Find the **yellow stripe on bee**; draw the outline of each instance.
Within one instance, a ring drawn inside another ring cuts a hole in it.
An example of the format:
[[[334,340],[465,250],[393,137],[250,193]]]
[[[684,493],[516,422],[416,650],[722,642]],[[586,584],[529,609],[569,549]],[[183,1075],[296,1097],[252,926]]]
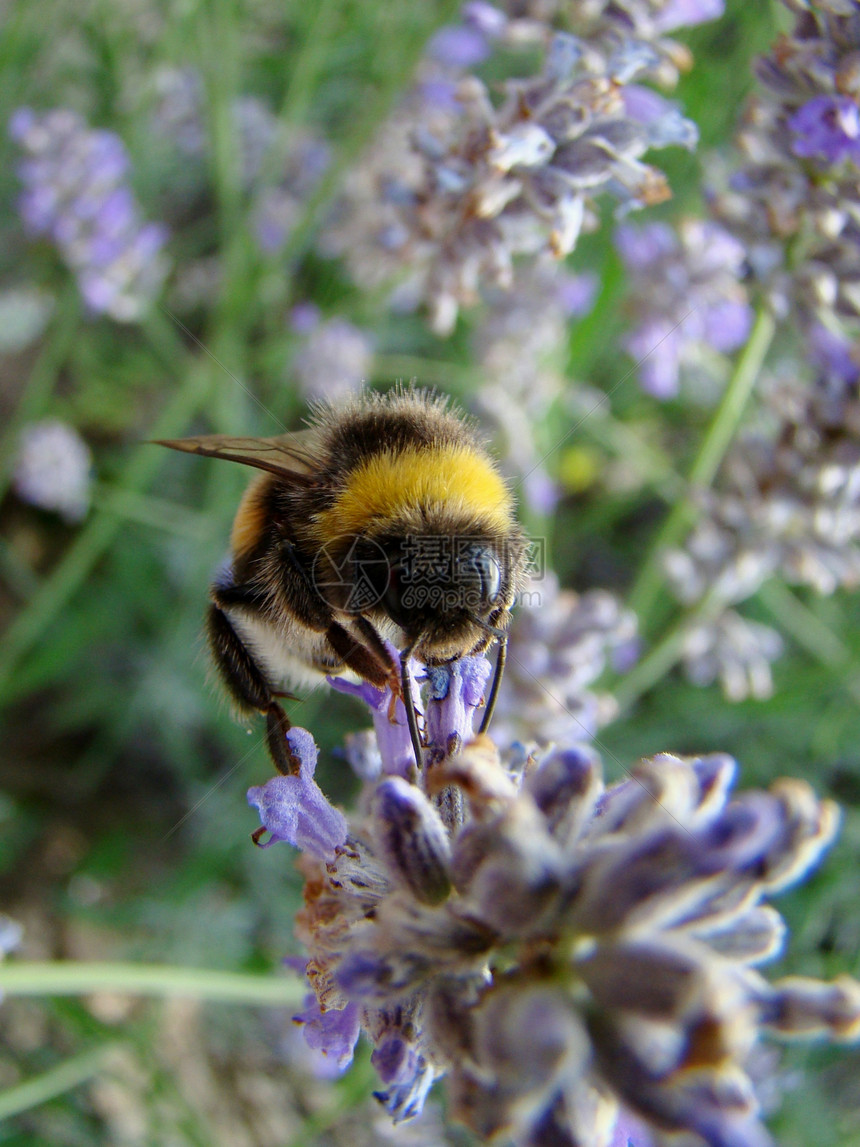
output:
[[[372,534],[384,528],[393,518],[423,510],[432,513],[443,508],[447,516],[473,521],[493,530],[506,529],[511,525],[512,497],[504,481],[491,462],[472,448],[450,444],[442,446],[409,447],[397,450],[383,450],[369,458],[352,472],[333,506],[319,515],[318,524],[321,540],[328,541],[347,534]]]

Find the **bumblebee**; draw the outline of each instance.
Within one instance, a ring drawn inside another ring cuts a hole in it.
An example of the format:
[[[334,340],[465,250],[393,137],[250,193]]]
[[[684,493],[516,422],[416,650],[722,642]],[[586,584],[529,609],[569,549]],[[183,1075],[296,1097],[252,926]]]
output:
[[[510,609],[525,577],[526,543],[514,514],[513,496],[471,424],[443,398],[423,389],[399,388],[384,394],[364,392],[348,400],[316,406],[306,430],[270,438],[207,436],[159,442],[172,449],[236,462],[261,470],[244,495],[232,526],[230,563],[212,584],[206,626],[214,664],[242,716],[258,712],[266,717],[268,749],[279,772],[294,773],[298,767],[284,735],[292,726],[280,702],[287,684],[295,686],[347,671],[403,697],[417,765],[423,757],[407,665],[411,656],[431,667],[484,651],[497,640],[500,652],[480,731],[489,725],[504,667]],[[398,667],[387,641],[401,652]]]

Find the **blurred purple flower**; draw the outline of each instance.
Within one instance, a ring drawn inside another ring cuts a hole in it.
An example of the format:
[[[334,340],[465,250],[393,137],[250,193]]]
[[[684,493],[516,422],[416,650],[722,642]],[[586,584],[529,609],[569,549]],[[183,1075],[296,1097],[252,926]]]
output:
[[[91,310],[124,322],[139,320],[160,290],[169,267],[162,251],[168,235],[163,225],[142,222],[133,194],[125,182],[131,163],[122,141],[112,132],[89,129],[78,114],[61,108],[40,115],[29,108],[19,108],[9,120],[9,134],[28,156],[17,168],[25,188],[18,207],[28,229],[53,241],[77,278],[83,296]]]
[[[491,52],[485,36],[477,26],[452,25],[441,28],[432,38],[427,49],[428,55],[439,62],[453,68],[464,69],[472,67],[484,61]]]
[[[710,365],[712,350],[726,355],[738,349],[747,339],[752,323],[752,312],[741,277],[745,254],[742,245],[719,224],[692,219],[683,221],[677,233],[666,224],[652,223],[639,228],[624,224],[617,229],[616,244],[630,274],[630,300],[636,324],[624,347],[636,361],[642,388],[659,399],[672,398],[679,390],[682,370],[694,367],[701,370]]]
[[[305,328],[306,334],[293,359],[292,368],[304,397],[310,400],[331,399],[344,396],[358,389],[366,379],[373,361],[373,343],[369,335],[347,320],[339,317],[312,322],[312,311],[303,308],[298,315],[299,326]],[[296,314],[292,314],[292,326],[296,329]]]
[[[860,164],[860,109],[855,96],[815,96],[802,106],[787,122],[795,137],[792,143],[792,150],[800,157],[821,159],[829,163],[840,163],[847,157]]]
[[[22,500],[38,507],[59,513],[68,523],[76,523],[86,515],[90,505],[92,481],[92,455],[90,449],[74,428],[58,420],[49,419],[26,426],[21,432],[16,460],[13,471],[13,487]]]
[[[654,23],[661,33],[670,32],[682,26],[692,26],[721,17],[725,8],[724,0],[668,0],[661,4],[654,16]]]

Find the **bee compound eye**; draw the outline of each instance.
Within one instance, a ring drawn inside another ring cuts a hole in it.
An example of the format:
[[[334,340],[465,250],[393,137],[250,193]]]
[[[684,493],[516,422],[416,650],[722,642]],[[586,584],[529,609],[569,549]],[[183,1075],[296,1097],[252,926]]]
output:
[[[498,557],[489,546],[476,545],[468,549],[461,564],[461,572],[470,592],[478,599],[473,604],[481,610],[489,610],[497,606],[502,584],[502,572]]]

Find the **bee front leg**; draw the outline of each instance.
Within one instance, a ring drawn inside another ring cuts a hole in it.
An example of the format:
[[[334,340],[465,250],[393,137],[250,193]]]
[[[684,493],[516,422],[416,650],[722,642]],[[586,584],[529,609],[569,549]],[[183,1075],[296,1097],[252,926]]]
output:
[[[380,641],[378,648],[370,648],[358,641],[342,626],[337,622],[332,622],[325,634],[329,643],[343,662],[359,676],[381,689],[392,687],[392,683],[399,683],[399,676],[397,668],[388,651]]]
[[[275,694],[265,675],[233,627],[226,613],[214,601],[209,607],[207,618],[207,630],[211,652],[223,680],[232,697],[243,712],[260,711],[266,718],[266,737],[268,749],[277,770],[284,775],[297,774],[301,765],[299,759],[290,751],[286,736],[292,725],[284,710],[275,699]]]

